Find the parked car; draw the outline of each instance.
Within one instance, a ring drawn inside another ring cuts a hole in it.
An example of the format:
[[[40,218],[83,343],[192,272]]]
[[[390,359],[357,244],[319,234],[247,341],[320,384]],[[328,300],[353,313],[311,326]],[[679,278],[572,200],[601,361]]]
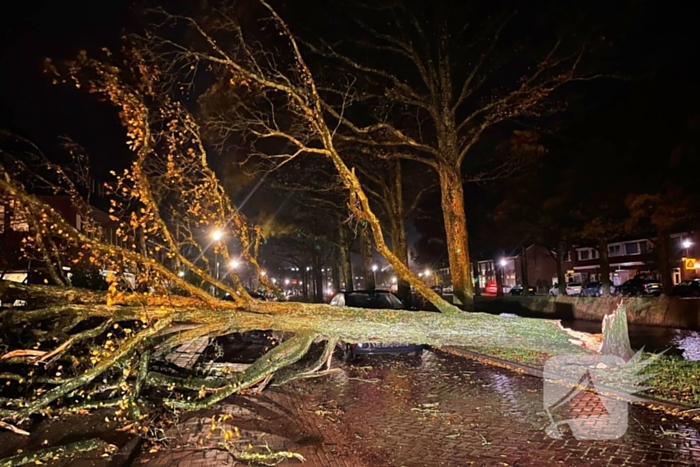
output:
[[[519,296],[523,295],[523,286],[521,285],[515,285],[510,291],[510,295],[515,296]],[[528,287],[528,295],[535,295],[536,291],[535,287],[529,286]]]
[[[485,292],[489,294],[497,294],[498,287],[496,282],[491,282],[487,283],[485,288]]]
[[[695,279],[691,280],[687,280],[680,283],[673,287],[673,295],[683,297],[700,297],[700,279]]]
[[[571,282],[566,284],[566,294],[570,296],[576,296],[581,294],[582,288],[582,284],[577,282]]]
[[[603,286],[602,282],[589,282],[581,291],[581,296],[588,297],[599,297],[603,295]],[[610,288],[610,293],[613,294],[615,293],[615,288],[611,283]]]
[[[552,287],[549,289],[548,294],[551,296],[558,296],[559,294],[559,288],[558,283],[554,283]]]
[[[341,292],[335,295],[331,300],[330,305],[335,306],[344,306],[371,309],[386,309],[405,310],[405,312],[410,312],[415,311],[406,308],[399,298],[389,291],[379,290]],[[424,345],[391,342],[387,343],[381,342],[370,342],[368,343],[341,343],[343,350],[343,358],[345,362],[351,362],[359,355],[391,354],[400,353],[412,353],[416,356],[420,356],[423,351]]]
[[[436,286],[431,286],[430,288],[437,293],[441,295],[443,292],[443,287],[439,285],[434,285]]]
[[[634,278],[627,281],[616,289],[616,295],[625,296],[659,296],[663,291],[661,283],[652,279]]]
[[[452,294],[454,290],[453,285],[450,285],[443,288],[443,293],[448,294]]]
[[[246,289],[248,293],[252,298],[264,301],[268,301],[265,295]],[[222,299],[222,300],[229,301],[234,301],[232,296],[231,295],[227,293]]]

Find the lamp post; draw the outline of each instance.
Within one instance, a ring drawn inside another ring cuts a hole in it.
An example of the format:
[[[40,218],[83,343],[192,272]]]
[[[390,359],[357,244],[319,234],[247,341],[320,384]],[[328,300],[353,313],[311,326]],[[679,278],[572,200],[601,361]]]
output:
[[[376,289],[377,282],[376,279],[376,272],[378,268],[378,267],[375,263],[371,268],[373,272],[374,285]]]

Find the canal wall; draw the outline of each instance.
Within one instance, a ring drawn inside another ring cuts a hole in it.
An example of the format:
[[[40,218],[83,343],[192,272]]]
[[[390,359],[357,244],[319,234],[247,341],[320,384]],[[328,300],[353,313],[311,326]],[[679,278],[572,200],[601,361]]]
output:
[[[622,299],[627,309],[628,324],[700,330],[700,300],[669,297],[647,297],[643,298],[631,297],[596,297],[544,296],[522,297],[515,296],[493,297],[479,296],[474,298],[476,311],[498,314],[503,313],[512,313],[525,317],[552,319],[558,319],[566,321],[581,320],[601,322],[604,315],[612,313]]]

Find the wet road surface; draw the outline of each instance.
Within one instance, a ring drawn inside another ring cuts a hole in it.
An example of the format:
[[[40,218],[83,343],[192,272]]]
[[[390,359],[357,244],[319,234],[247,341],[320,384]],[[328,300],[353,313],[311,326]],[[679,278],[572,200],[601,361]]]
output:
[[[551,423],[544,410],[542,380],[443,353],[425,352],[421,360],[408,356],[366,357],[329,377],[299,381],[247,399],[256,406],[265,407],[266,426],[260,425],[256,430],[265,431],[270,447],[294,450],[309,459],[304,465],[363,466],[563,466],[700,466],[700,422],[681,419],[639,406],[629,406],[629,428],[622,438],[614,440],[578,440],[565,424],[561,430],[562,439],[549,438],[544,429]],[[595,424],[598,415],[608,413],[595,394],[582,392],[551,414],[557,420],[586,417]],[[206,452],[189,457],[171,451],[141,456],[140,464],[182,466],[223,465],[224,457],[206,457]],[[200,414],[198,423],[191,423],[189,434],[179,442],[179,446],[195,443],[209,431],[207,414]],[[228,411],[232,405],[243,406],[244,397],[228,399],[213,412]],[[188,422],[183,422],[178,431],[184,433]],[[297,460],[288,460],[283,465],[299,464]]]

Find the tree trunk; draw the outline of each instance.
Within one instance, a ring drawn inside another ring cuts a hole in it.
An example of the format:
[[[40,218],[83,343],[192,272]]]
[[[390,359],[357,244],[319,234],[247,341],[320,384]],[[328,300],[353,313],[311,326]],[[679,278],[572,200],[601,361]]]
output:
[[[167,387],[168,398],[161,401],[163,406],[186,410],[204,409],[239,391],[267,381],[274,373],[300,361],[315,340],[327,341],[326,352],[334,348],[336,342],[409,342],[432,345],[460,345],[515,348],[569,355],[596,352],[601,343],[600,337],[564,329],[558,321],[523,318],[514,319],[481,313],[453,313],[407,312],[398,310],[371,310],[316,304],[253,300],[244,305],[234,302],[220,301],[205,295],[200,298],[152,295],[145,304],[141,294],[119,294],[108,304],[110,294],[74,289],[41,286],[24,286],[0,282],[0,294],[25,300],[40,309],[5,310],[0,327],[1,331],[27,334],[40,323],[47,323],[43,359],[66,352],[83,353],[99,335],[117,332],[128,336],[115,349],[102,353],[95,363],[66,368],[64,378],[54,378],[53,368],[45,370],[32,359],[23,362],[30,375],[24,384],[38,388],[47,384],[54,387],[42,393],[29,391],[18,399],[5,400],[0,412],[0,419],[18,420],[50,410],[55,416],[87,403],[96,409],[104,402],[108,407],[118,404],[120,399],[95,398],[86,400],[84,396],[104,384],[125,384],[140,389],[143,385]],[[295,335],[261,357],[243,373],[215,381],[202,379],[186,372],[175,377],[160,373],[146,362],[154,345],[165,351],[199,337],[215,337],[250,330],[272,330]],[[27,378],[21,369],[11,374],[19,363],[6,358],[8,369],[3,375],[11,380]],[[201,390],[204,396],[191,400],[177,391]],[[4,350],[24,352],[23,338],[6,341],[19,343],[19,347]],[[120,363],[132,371],[111,372]],[[82,327],[87,329],[68,335],[67,322],[72,330]],[[95,317],[103,321],[95,327],[86,323],[95,323]],[[132,392],[134,402],[138,403],[139,392]],[[281,381],[291,379],[286,374]]]
[[[468,311],[473,311],[473,285],[470,272],[470,261],[468,247],[468,237],[462,180],[459,169],[445,165],[440,165],[438,169],[441,192],[441,202],[447,241],[447,246],[451,276],[454,289],[454,297],[455,305],[459,306]]]
[[[559,295],[566,295],[566,280],[565,273],[566,269],[565,262],[566,252],[567,254],[566,246],[566,242],[562,241],[557,243],[557,267],[558,285]]]
[[[391,234],[392,244],[392,250],[398,259],[404,264],[408,266],[408,247],[405,228],[403,224],[403,218],[399,226],[392,222],[392,230]],[[411,288],[409,283],[405,279],[397,278],[397,294],[402,301],[407,305],[410,305],[411,299]]]
[[[308,298],[308,273],[305,266],[301,268],[302,272],[301,277],[302,278],[301,282],[302,298],[305,300],[309,299]]]
[[[609,258],[608,243],[606,238],[601,238],[599,242],[600,271],[601,276],[601,280],[603,291],[603,295],[606,296],[610,295],[611,288],[610,273],[610,265]]]
[[[614,355],[620,357],[624,360],[627,361],[633,357],[634,353],[631,347],[626,316],[626,309],[621,301],[617,308],[612,314],[604,316],[602,323],[602,329],[604,337],[601,348],[602,355]]]
[[[657,233],[657,247],[659,258],[659,271],[664,294],[670,295],[673,287],[673,282],[670,259],[669,254],[668,235],[666,231],[660,230]]]
[[[336,253],[336,261],[333,262],[331,275],[332,287],[334,293],[339,291],[341,288],[340,271],[340,267],[339,262],[337,256],[337,250]]]
[[[503,296],[504,276],[505,271],[503,266],[501,266],[498,258],[495,258],[494,261],[495,275],[497,292],[496,290],[496,296],[501,297]]]
[[[360,238],[361,244],[360,246],[362,262],[362,268],[364,288],[367,290],[371,290],[375,288],[374,273],[372,270],[372,251],[371,234],[367,225],[363,225],[361,228],[361,233]]]
[[[325,300],[324,290],[326,289],[326,283],[321,266],[320,265],[320,261],[316,261],[314,267],[313,273],[315,284],[315,301],[318,303],[323,303]]]
[[[522,295],[527,297],[529,294],[529,285],[528,270],[527,251],[527,247],[523,244],[521,252],[521,269],[522,269],[521,273],[523,290]]]
[[[339,231],[339,238],[340,246],[339,250],[343,279],[345,283],[344,290],[350,292],[354,290],[354,280],[352,268],[351,253],[351,243],[349,239],[347,229],[341,225]]]

